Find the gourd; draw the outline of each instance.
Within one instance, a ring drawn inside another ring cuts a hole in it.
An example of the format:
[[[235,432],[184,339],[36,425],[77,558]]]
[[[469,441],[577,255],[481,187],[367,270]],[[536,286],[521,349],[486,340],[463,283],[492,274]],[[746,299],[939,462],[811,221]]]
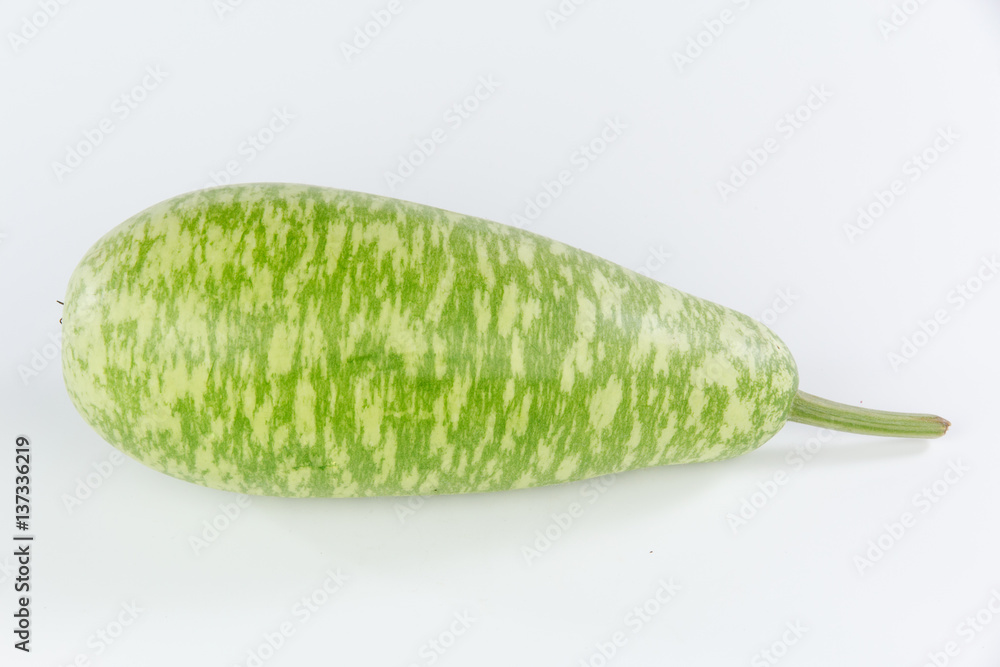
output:
[[[403,201],[335,189],[285,184],[248,184],[192,192],[159,203],[114,228],[88,251],[70,278],[63,314],[63,372],[69,396],[84,419],[109,443],[156,470],[200,485],[246,493],[282,496],[371,496],[498,491],[565,482],[643,467],[725,459],[751,451],[771,438],[789,419],[860,433],[918,437],[939,437],[949,424],[939,417],[878,412],[832,403],[799,391],[797,366],[784,343],[762,323],[722,306],[694,297],[586,252],[524,230]]]

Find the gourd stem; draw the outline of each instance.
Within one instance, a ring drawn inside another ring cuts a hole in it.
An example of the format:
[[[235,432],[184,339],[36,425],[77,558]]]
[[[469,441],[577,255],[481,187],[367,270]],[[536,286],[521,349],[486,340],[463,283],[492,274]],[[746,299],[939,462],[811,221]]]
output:
[[[936,438],[944,435],[950,425],[948,421],[936,415],[901,413],[875,410],[847,405],[824,399],[798,390],[788,420],[847,432],[868,435],[920,438]]]

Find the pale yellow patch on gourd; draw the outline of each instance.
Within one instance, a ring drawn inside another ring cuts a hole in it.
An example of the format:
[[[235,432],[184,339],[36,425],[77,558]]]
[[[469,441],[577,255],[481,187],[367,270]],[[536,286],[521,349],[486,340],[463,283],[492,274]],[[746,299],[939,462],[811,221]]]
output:
[[[261,305],[270,303],[274,300],[273,293],[273,277],[270,269],[266,266],[256,268],[257,273],[252,282],[244,286],[241,293],[244,308],[248,313]]]
[[[343,482],[350,482],[353,478],[350,468],[350,457],[346,447],[336,445],[335,443],[328,443],[326,450],[325,463],[327,470],[339,473]]]
[[[326,362],[325,354],[326,340],[320,320],[318,306],[312,301],[307,308],[300,337],[301,353],[303,359],[315,361],[322,364]]]
[[[580,462],[580,457],[578,453],[565,457],[556,470],[554,476],[557,481],[566,481],[570,479],[578,467]]]
[[[263,441],[265,444],[272,443],[276,445],[286,443],[290,440],[290,436],[289,425],[283,424],[273,429],[272,437]],[[269,409],[273,412],[273,401],[269,400],[265,402]]]
[[[300,199],[301,219],[306,220],[312,220],[312,214],[315,208],[315,200],[311,197],[306,199]],[[325,197],[323,198],[328,200],[329,200]]]
[[[381,484],[385,483],[395,470],[396,463],[397,441],[397,437],[394,429],[387,427],[384,432],[382,439],[382,445],[375,452],[374,459],[378,467],[378,471],[375,476],[374,480],[377,484]]]
[[[347,324],[347,334],[346,338],[341,339],[341,358],[346,359],[353,355],[358,340],[369,330],[367,320],[367,308],[362,308],[351,321]]]
[[[525,268],[531,268],[534,262],[535,252],[535,245],[531,242],[523,239],[522,242],[518,243],[517,249],[518,257],[525,266]]]
[[[424,317],[426,321],[435,322],[439,320],[448,298],[451,294],[453,289],[456,277],[456,273],[453,266],[453,261],[450,260],[444,274],[438,282],[437,287],[433,296],[426,309]]]
[[[489,295],[479,290],[475,290],[473,306],[476,319],[476,325],[477,333],[481,336],[485,335],[490,329],[490,324],[492,319],[492,315],[489,302]]]
[[[461,450],[459,453],[459,460],[454,473],[457,478],[466,478],[468,465],[468,456],[466,450]]]
[[[236,251],[236,240],[234,235],[223,227],[210,225],[203,227],[207,242],[202,247],[203,257],[199,265],[199,270],[207,270],[216,281],[221,280],[223,269],[234,255]]]
[[[197,473],[201,475],[213,475],[214,473],[216,464],[211,451],[206,447],[198,447],[194,452],[194,468]]]
[[[520,476],[511,486],[512,489],[520,489],[532,487],[535,483],[535,477],[530,470],[525,470]]]
[[[602,316],[608,320],[614,321],[616,325],[621,326],[621,303],[622,297],[626,290],[613,285],[606,274],[598,268],[594,268],[591,275],[591,283],[594,289],[597,301],[600,305]]]
[[[728,447],[721,441],[712,444],[698,451],[696,455],[690,458],[694,461],[711,461],[723,456],[726,452]]]
[[[532,400],[532,394],[528,391],[523,398],[519,407],[512,418],[513,433],[519,436],[523,436],[528,428],[530,411]]]
[[[161,275],[171,275],[172,270],[183,263],[185,257],[189,256],[191,246],[192,247],[190,234],[182,230],[178,224],[166,225],[158,252],[150,256],[149,261],[150,268],[155,268],[155,273]]]
[[[435,247],[440,247],[443,243],[445,230],[441,224],[432,224],[429,226],[430,236],[430,244]],[[402,222],[406,222],[406,216],[401,216]]]
[[[473,379],[471,376],[462,377],[456,376],[451,390],[447,398],[447,406],[450,420],[453,426],[456,426],[461,415],[461,411],[465,404]]]
[[[702,411],[707,403],[707,399],[704,391],[698,387],[693,387],[689,396],[688,401],[689,413],[687,418],[686,425],[694,425],[699,422]]]
[[[315,420],[316,393],[311,383],[304,377],[300,377],[296,385],[294,400],[294,414],[295,420],[294,427],[300,444],[307,447],[315,446],[317,432]]]
[[[503,290],[503,294],[497,318],[498,322],[498,333],[505,338],[510,336],[511,332],[516,320],[519,310],[519,291],[516,283],[512,282],[506,285]]]
[[[594,393],[589,406],[590,424],[598,433],[610,425],[621,403],[623,396],[621,383],[616,376],[612,375],[606,385]]]
[[[635,342],[630,349],[629,358],[629,363],[634,367],[638,367],[642,365],[653,349],[656,326],[656,314],[651,308],[641,316],[638,323]]]
[[[693,385],[701,387],[715,384],[730,387],[736,386],[738,375],[737,369],[732,363],[728,354],[717,350],[706,355],[704,361],[691,369],[690,381]]]
[[[511,371],[515,377],[523,377],[525,373],[523,354],[523,343],[518,331],[514,330],[512,339],[510,357]]]
[[[521,310],[521,325],[524,330],[528,330],[532,325],[536,319],[540,318],[541,312],[541,303],[538,299],[531,298],[527,299],[522,299]]]
[[[565,392],[571,391],[575,381],[575,374],[579,372],[586,377],[592,372],[592,359],[590,353],[590,345],[596,333],[596,307],[594,303],[582,295],[578,295],[577,300],[578,306],[575,321],[575,329],[576,338],[563,360],[560,387]]]
[[[668,318],[683,308],[683,297],[680,292],[666,285],[659,284],[660,290],[660,294],[658,314],[662,319]]]
[[[564,358],[561,371],[561,375],[560,388],[562,392],[567,393],[571,392],[575,383],[575,351],[571,350],[569,354]]]
[[[442,451],[447,446],[447,430],[445,425],[437,420],[434,426],[428,436],[429,454],[433,455]]]
[[[371,491],[366,489],[364,494],[361,492],[361,488],[357,481],[353,480],[348,481],[344,480],[333,495],[333,497],[340,497],[344,498],[349,497],[356,497],[360,495],[372,495]]]
[[[95,327],[88,332],[81,332],[83,335],[74,343],[74,351],[86,360],[86,366],[90,369],[102,369],[106,367],[107,361],[107,354],[105,346],[101,340],[95,340],[100,333],[99,327]],[[78,367],[84,366],[81,363]]]
[[[495,284],[496,280],[495,274],[491,263],[489,257],[488,249],[484,241],[476,242],[477,262],[477,266],[480,273],[485,279],[488,289],[492,289]]]
[[[419,491],[421,494],[434,492],[440,484],[440,479],[439,474],[435,471],[431,471],[420,485]]]
[[[361,444],[367,448],[374,449],[379,447],[382,436],[382,428],[384,413],[384,406],[382,398],[377,388],[370,385],[370,381],[366,376],[358,379],[355,388],[355,413],[360,433]]]
[[[730,398],[724,412],[719,434],[721,440],[726,441],[732,437],[737,429],[742,430],[747,430],[752,427],[751,420],[751,415],[745,404],[730,393]]]
[[[400,476],[399,481],[400,487],[402,491],[411,492],[415,490],[419,482],[420,475],[417,466],[413,466],[410,470],[406,471]]]
[[[175,363],[163,370],[159,394],[160,402],[171,405],[180,399],[190,396],[200,397],[204,392],[207,383],[209,371],[207,366],[199,365],[189,372],[184,363],[175,359]]]
[[[323,263],[323,269],[327,275],[332,275],[337,269],[337,264],[344,245],[344,240],[347,234],[347,225],[342,222],[338,222],[333,224],[328,228],[324,250],[325,259]]]
[[[341,295],[339,310],[339,315],[342,320],[346,318],[351,305],[351,301],[353,289],[352,282],[350,275],[348,273],[344,278]]]
[[[293,341],[286,322],[279,320],[275,325],[271,336],[268,354],[268,376],[275,377],[286,374],[293,368],[293,351],[292,347]]]
[[[490,413],[487,418],[483,437],[481,443],[475,448],[470,464],[477,465],[485,452],[488,443],[493,443],[496,421],[496,413]]]
[[[377,325],[377,330],[386,332],[385,346],[388,352],[398,354],[403,360],[404,368],[408,375],[412,376],[416,374],[428,347],[428,338],[423,333],[423,323],[418,319],[412,318],[409,309],[403,313],[401,299],[397,298],[391,308],[385,306],[381,311]]]
[[[516,443],[511,433],[512,425],[508,419],[506,430],[500,441],[500,450],[505,453],[509,453],[515,450]]]
[[[439,335],[435,332],[432,338],[432,347],[434,354],[434,359],[435,377],[439,380],[443,378],[447,370],[448,366],[447,362],[448,358],[448,346],[446,341]]]
[[[717,335],[718,340],[726,349],[731,350],[734,355],[742,354],[747,348],[747,341],[751,333],[744,324],[739,321],[735,316],[728,316],[721,319]]]
[[[674,418],[671,415],[668,419],[667,424],[658,432],[656,439],[657,446],[662,455],[664,449],[670,445],[673,438],[676,433],[676,426]]]
[[[506,383],[504,392],[503,399],[504,404],[510,404],[514,397],[516,388],[514,379],[508,379]]]
[[[637,420],[635,420],[629,437],[622,446],[625,452],[621,465],[623,470],[631,469],[632,465],[635,460],[638,449],[641,442],[642,432],[642,424]]]
[[[273,414],[273,400],[270,395],[266,395],[262,404],[245,412],[251,423],[251,429],[253,440],[257,443],[263,445],[268,444],[271,437],[271,421]],[[254,399],[254,391],[252,387],[248,387],[246,392],[251,402],[251,406]],[[275,432],[274,437],[274,442],[281,442]],[[245,406],[247,404],[245,395]]]
[[[206,481],[214,481],[220,485],[227,474],[234,475],[240,474],[236,465],[226,457],[222,457],[216,461],[209,446],[196,448],[195,455],[194,471],[190,471],[197,475],[202,479]]]
[[[246,234],[244,238],[244,246],[243,251],[239,258],[239,262],[242,267],[248,274],[253,275],[254,255],[257,245],[257,238],[255,234]]]
[[[287,492],[290,497],[303,497],[309,495],[308,491],[309,481],[313,474],[323,475],[323,471],[315,471],[312,468],[304,467],[290,470],[282,474],[282,480],[285,484],[287,488]]]

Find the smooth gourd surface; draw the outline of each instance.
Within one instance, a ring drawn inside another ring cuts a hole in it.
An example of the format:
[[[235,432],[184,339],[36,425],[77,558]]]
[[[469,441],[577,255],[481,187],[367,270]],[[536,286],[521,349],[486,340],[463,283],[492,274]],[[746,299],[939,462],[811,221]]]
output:
[[[671,288],[593,255],[523,230],[416,204],[335,189],[281,184],[232,185],[182,195],[151,207],[118,226],[93,246],[73,273],[65,302],[63,363],[66,386],[74,405],[103,438],[136,459],[167,474],[219,489],[279,496],[356,496],[451,493],[513,489],[568,481],[648,466],[725,459],[759,447],[784,425],[798,386],[796,366],[785,345],[763,325],[742,314]]]

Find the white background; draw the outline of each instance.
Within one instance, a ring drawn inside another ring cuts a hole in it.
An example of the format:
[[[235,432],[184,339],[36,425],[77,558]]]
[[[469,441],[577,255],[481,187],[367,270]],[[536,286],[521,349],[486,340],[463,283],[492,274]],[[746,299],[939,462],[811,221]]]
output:
[[[557,2],[402,1],[390,24],[348,59],[342,49],[388,1],[324,3],[248,0],[226,12],[208,0],[164,2],[13,0],[2,9],[0,56],[0,337],[0,541],[13,545],[13,441],[21,433],[32,438],[33,652],[26,656],[12,648],[13,546],[0,548],[0,663],[36,665],[256,665],[289,665],[768,665],[772,664],[809,665],[997,665],[1000,653],[1000,576],[996,337],[1000,283],[988,265],[999,249],[1000,8],[986,0],[907,3],[891,33],[892,2],[711,1],[707,3],[589,0],[564,21],[552,21]],[[804,391],[876,408],[940,413],[955,424],[944,440],[926,442],[826,434],[793,423],[758,451],[727,462],[645,470],[621,475],[598,493],[585,483],[507,493],[429,499],[409,514],[405,500],[253,499],[206,548],[192,546],[213,520],[224,527],[239,497],[174,480],[115,454],[76,414],[65,393],[57,356],[59,306],[69,275],[86,249],[110,228],[152,203],[205,185],[232,160],[240,170],[233,180],[303,182],[385,194],[508,223],[565,168],[573,182],[531,222],[532,229],[766,321],[790,345],[799,365]],[[392,189],[385,175],[438,127],[448,138],[411,175]],[[615,118],[626,128],[583,172],[577,152]],[[859,234],[846,232],[897,178],[901,194]],[[754,173],[724,199],[718,189],[737,169]],[[444,114],[463,102],[478,108],[456,128]],[[276,110],[295,117],[273,137],[264,131]],[[482,76],[500,84],[485,100],[469,100]],[[744,163],[770,139],[777,148],[760,167]],[[274,652],[265,643],[285,622],[294,631]],[[348,578],[336,593],[322,590],[329,571]],[[142,609],[119,635],[122,604]],[[306,619],[297,603],[309,595],[322,602]],[[68,171],[59,168],[81,144],[87,155]],[[250,161],[249,136],[272,140]],[[575,502],[583,509],[570,525],[557,521]],[[679,588],[669,601],[656,600],[663,581]],[[104,118],[114,131],[87,147]],[[934,164],[914,168],[925,149]]]

